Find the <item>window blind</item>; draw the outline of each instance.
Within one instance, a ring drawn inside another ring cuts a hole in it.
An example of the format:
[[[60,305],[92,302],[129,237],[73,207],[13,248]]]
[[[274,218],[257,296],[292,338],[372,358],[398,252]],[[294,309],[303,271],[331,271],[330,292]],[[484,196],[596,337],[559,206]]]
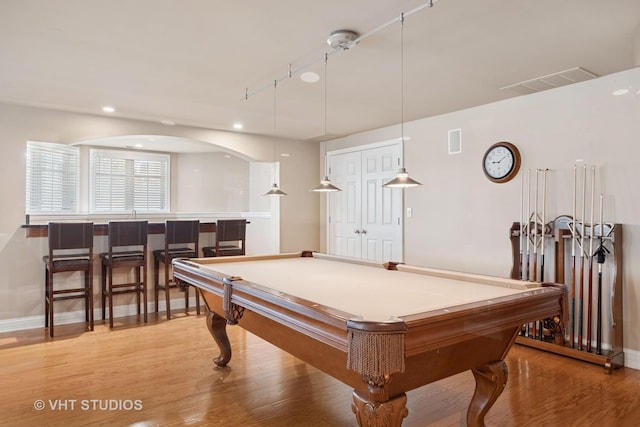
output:
[[[92,149],[90,153],[91,165],[91,212],[130,212],[134,209],[138,212],[167,212],[169,203],[168,199],[169,193],[168,187],[169,177],[169,156],[162,154],[109,150]]]
[[[27,141],[26,154],[26,214],[51,213],[76,213],[78,209],[78,187],[79,148],[63,144]]]

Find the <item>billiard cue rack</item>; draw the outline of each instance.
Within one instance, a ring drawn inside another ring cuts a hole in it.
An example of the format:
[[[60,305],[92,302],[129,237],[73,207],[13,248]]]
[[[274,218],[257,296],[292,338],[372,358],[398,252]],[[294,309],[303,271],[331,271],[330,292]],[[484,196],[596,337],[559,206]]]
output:
[[[622,247],[622,224],[599,224],[582,225],[569,216],[561,216],[546,224],[536,222],[522,225],[515,221],[510,228],[510,236],[513,263],[509,277],[518,280],[531,279],[529,262],[531,254],[523,253],[522,239],[528,239],[533,234],[530,228],[535,227],[541,246],[552,247],[553,259],[553,270],[548,269],[546,277],[553,277],[554,282],[566,285],[569,289],[565,313],[554,317],[523,325],[522,331],[515,341],[520,344],[603,366],[608,374],[615,368],[624,366],[623,340]],[[580,225],[597,231],[590,234],[582,229],[580,255],[576,256],[573,228],[579,229]],[[609,348],[602,348],[601,330],[605,316],[609,316]],[[607,299],[602,292],[592,292],[598,289],[610,289],[610,304],[605,304]],[[583,337],[584,330],[592,331],[594,322],[596,327],[596,346],[592,344],[594,334],[588,333]],[[582,250],[587,246],[583,239],[588,239],[589,246],[596,248],[595,253],[587,253]],[[578,281],[581,289],[586,291],[578,301]],[[588,263],[578,262],[581,254]],[[543,272],[537,281],[546,280]],[[588,298],[586,306],[581,303]],[[573,309],[582,306],[583,310]],[[586,316],[587,323],[582,322]]]

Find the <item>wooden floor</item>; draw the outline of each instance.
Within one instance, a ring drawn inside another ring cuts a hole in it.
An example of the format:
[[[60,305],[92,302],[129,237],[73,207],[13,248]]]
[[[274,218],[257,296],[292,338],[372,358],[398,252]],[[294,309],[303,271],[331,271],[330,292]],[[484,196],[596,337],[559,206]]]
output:
[[[181,316],[168,321],[153,314],[148,325],[143,325],[135,318],[120,319],[112,331],[100,323],[94,332],[84,332],[83,325],[57,326],[55,339],[49,339],[45,329],[0,334],[0,426],[81,426],[94,425],[129,426],[354,426],[356,422],[350,408],[352,389],[237,327],[228,327],[234,353],[229,368],[217,369],[211,360],[218,353],[206,327],[204,316]],[[509,378],[506,389],[486,418],[488,426],[640,426],[640,371],[622,368],[607,376],[600,367],[515,345],[508,358]],[[403,426],[461,426],[474,388],[473,376],[466,372],[408,393],[409,415]]]

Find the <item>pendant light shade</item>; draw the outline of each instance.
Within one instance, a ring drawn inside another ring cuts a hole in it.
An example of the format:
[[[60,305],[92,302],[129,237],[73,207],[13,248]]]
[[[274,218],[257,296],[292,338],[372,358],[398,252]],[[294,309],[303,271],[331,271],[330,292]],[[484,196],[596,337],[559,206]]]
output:
[[[325,176],[321,180],[319,185],[311,190],[315,192],[332,192],[343,191],[331,183],[327,173],[326,172],[327,168],[326,163],[326,147],[324,151],[325,171]],[[324,135],[327,136],[327,65],[328,55],[329,54],[325,53],[324,58]]]
[[[383,187],[392,188],[406,188],[418,186],[423,184],[416,181],[409,176],[404,167],[401,167],[395,178],[384,184]]]
[[[321,184],[311,190],[317,192],[331,192],[342,191],[342,190],[331,183],[327,175],[321,180]]]
[[[404,42],[403,38],[404,30],[404,13],[402,13],[400,17],[401,31],[400,41],[401,75],[401,138],[402,150],[401,159],[403,166],[401,166],[395,178],[382,185],[386,188],[406,188],[418,186],[423,184],[409,177],[409,175],[404,166],[404,144],[405,140],[404,135]]]
[[[287,194],[280,189],[277,183],[274,183],[269,191],[263,195],[276,196],[286,196]]]
[[[273,127],[273,147],[274,151],[273,156],[273,176],[274,182],[270,190],[263,195],[268,196],[286,196],[287,194],[280,189],[276,181],[276,143],[277,139],[276,124],[276,98],[277,80],[274,80],[274,99],[273,103],[274,105],[273,112],[274,110]]]

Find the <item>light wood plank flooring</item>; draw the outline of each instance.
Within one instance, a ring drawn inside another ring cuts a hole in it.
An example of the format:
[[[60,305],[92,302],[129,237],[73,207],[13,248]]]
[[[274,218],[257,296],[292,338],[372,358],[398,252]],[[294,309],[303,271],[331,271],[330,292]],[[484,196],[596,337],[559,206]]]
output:
[[[0,426],[83,426],[94,425],[127,426],[354,426],[356,422],[351,410],[351,388],[237,327],[228,327],[234,354],[228,369],[216,368],[211,359],[218,353],[206,327],[204,316],[181,316],[168,321],[153,313],[148,324],[143,326],[136,317],[119,319],[114,330],[97,323],[95,332],[84,332],[83,325],[56,326],[56,337],[50,340],[45,329],[0,334]],[[640,426],[640,371],[622,368],[607,376],[600,367],[515,345],[508,358],[509,380],[506,389],[486,418],[488,426]],[[472,374],[466,372],[408,393],[409,415],[403,426],[462,426],[474,385]],[[45,409],[36,410],[37,400],[43,401]]]

